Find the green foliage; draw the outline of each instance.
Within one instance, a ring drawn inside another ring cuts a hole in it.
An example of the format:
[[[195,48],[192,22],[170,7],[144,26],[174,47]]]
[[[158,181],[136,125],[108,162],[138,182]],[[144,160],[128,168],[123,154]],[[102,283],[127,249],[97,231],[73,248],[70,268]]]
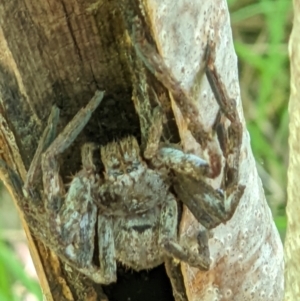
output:
[[[286,203],[286,187],[287,179],[286,175],[288,156],[288,116],[287,107],[289,95],[289,71],[287,45],[292,19],[292,1],[282,0],[239,1],[235,0],[228,0],[231,18],[235,47],[239,60],[240,82],[244,111],[251,139],[252,149],[257,162],[265,170],[260,175],[263,181],[270,206],[273,212],[276,224],[281,233],[285,233],[286,219],[283,209],[279,212],[278,208]],[[275,182],[281,190],[281,194],[269,184],[270,181]]]
[[[42,295],[40,287],[37,281],[30,279],[24,270],[24,268],[20,261],[18,260],[12,250],[0,241],[0,301],[20,301],[20,298],[12,288],[18,286],[24,287],[26,291],[31,293],[36,296],[37,300],[42,300]]]

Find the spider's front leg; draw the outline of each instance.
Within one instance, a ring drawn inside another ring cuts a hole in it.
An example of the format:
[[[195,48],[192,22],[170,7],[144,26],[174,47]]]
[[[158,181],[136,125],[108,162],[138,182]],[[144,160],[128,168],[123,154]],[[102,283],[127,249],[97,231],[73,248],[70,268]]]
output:
[[[214,189],[209,185],[204,182],[203,178],[209,174],[210,170],[209,164],[204,160],[197,156],[192,154],[187,154],[172,145],[164,145],[160,144],[160,140],[162,133],[162,113],[159,107],[154,110],[152,124],[150,128],[146,147],[144,153],[144,157],[149,160],[154,167],[158,170],[165,169],[173,171],[172,182],[175,190],[180,199],[189,209],[200,223],[207,228],[210,229],[222,223],[226,214],[224,203],[224,197],[220,191]]]
[[[163,115],[162,111],[160,107],[156,107],[153,112],[152,123],[149,129],[148,137],[146,147],[143,154],[146,159],[150,160],[153,165],[158,169],[165,167],[176,171],[176,172],[188,175],[200,180],[203,176],[209,174],[210,170],[209,164],[204,160],[197,156],[192,154],[187,154],[183,152],[180,148],[176,148],[175,145],[164,145],[160,143],[160,141],[162,134]]]
[[[229,97],[226,89],[215,67],[214,60],[215,62],[215,44],[211,41],[209,41],[206,51],[206,75],[217,102],[219,104],[221,113],[230,121],[230,125],[226,132],[226,130],[222,124],[218,125],[218,135],[223,154],[226,160],[226,165],[224,171],[224,181],[223,185],[227,192],[227,195],[235,191],[233,190],[243,190],[244,186],[238,184],[239,162],[240,153],[242,142],[242,138],[243,130],[237,109],[236,101]],[[232,157],[230,161],[230,156]]]
[[[140,20],[136,17],[133,23],[133,31],[132,36],[137,54],[145,64],[171,93],[180,110],[188,124],[188,128],[194,137],[200,144],[203,150],[207,150],[209,154],[209,160],[208,164],[196,156],[189,154],[185,154],[179,150],[167,147],[159,149],[157,157],[166,165],[175,172],[174,188],[182,202],[191,210],[200,223],[204,224],[208,228],[212,228],[221,223],[229,220],[235,211],[245,187],[238,184],[239,162],[239,158],[242,139],[242,127],[237,110],[235,101],[229,98],[217,72],[214,65],[214,45],[210,41],[207,46],[207,50],[205,59],[205,72],[220,108],[220,112],[217,116],[215,124],[218,122],[222,114],[229,119],[231,123],[227,131],[223,130],[222,134],[218,136],[223,137],[223,141],[217,141],[215,133],[215,128],[209,133],[205,131],[201,123],[198,110],[194,103],[181,88],[179,83],[172,75],[170,71],[157,51],[147,40],[143,31]],[[221,148],[226,161],[224,169],[224,178],[222,187],[225,191],[225,196],[221,190],[214,190],[211,186],[204,184],[203,177],[208,177],[213,178],[219,175],[221,171],[221,157],[219,144],[221,144]],[[187,192],[189,186],[195,194],[195,196]],[[201,214],[201,207],[206,214]],[[210,214],[212,221],[207,218]],[[184,181],[185,187],[181,186]]]

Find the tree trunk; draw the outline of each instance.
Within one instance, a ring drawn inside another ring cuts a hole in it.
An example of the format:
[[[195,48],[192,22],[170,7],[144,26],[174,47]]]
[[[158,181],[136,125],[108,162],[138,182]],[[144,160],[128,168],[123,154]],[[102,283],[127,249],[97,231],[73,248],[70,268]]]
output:
[[[176,104],[166,90],[142,65],[135,53],[126,30],[126,20],[117,0],[92,2],[76,0],[72,1],[52,0],[46,2],[12,1],[0,3],[0,116],[1,120],[0,131],[1,158],[7,165],[2,164],[2,177],[18,205],[22,196],[19,182],[25,182],[26,175],[53,104],[61,108],[59,131],[87,103],[97,89],[106,91],[104,100],[83,132],[63,156],[60,169],[64,182],[80,168],[80,145],[89,140],[103,145],[114,139],[119,139],[130,134],[138,137],[143,146],[149,124],[149,118],[153,104],[146,96],[141,100],[141,83],[145,80],[165,102],[165,111],[169,117],[166,125],[169,129],[167,139],[173,142],[178,142],[177,124],[182,145],[185,150],[201,155],[201,148],[191,136]],[[263,192],[256,170],[248,133],[244,127],[240,161],[239,181],[247,187],[232,220],[213,229],[209,243],[212,260],[211,270],[203,273],[182,263],[181,268],[189,301],[196,300],[283,300],[283,257],[282,246]],[[138,7],[146,17],[147,24],[158,49],[175,78],[180,82],[184,91],[194,99],[200,118],[206,129],[211,128],[219,109],[206,79],[199,76],[207,39],[212,37],[216,44],[216,66],[229,95],[237,101],[240,118],[243,118],[238,84],[237,63],[233,47],[227,6],[225,1],[147,0],[138,5],[131,1],[125,1],[124,8],[130,12]],[[64,264],[40,240],[32,237],[24,221],[32,253],[46,300],[105,300],[101,287],[83,277]],[[110,300],[143,299],[155,290],[162,300],[173,300],[163,294],[168,284],[163,270],[159,268],[148,282],[143,272],[133,274],[120,268],[117,284],[109,286],[104,289]],[[199,227],[188,210],[184,209],[180,230],[181,237],[195,234]],[[215,188],[220,187],[221,176],[208,182]],[[143,295],[127,295],[129,285],[133,294],[140,287]],[[10,169],[22,180],[17,181]],[[144,116],[136,116],[135,108]],[[176,123],[172,118],[174,113]],[[148,288],[141,288],[147,284]]]
[[[299,279],[300,275],[300,269],[299,265],[300,259],[300,252],[299,254],[300,242],[297,235],[300,233],[298,190],[299,172],[300,167],[299,158],[300,153],[299,148],[299,125],[300,103],[300,95],[299,91],[300,81],[299,65],[300,61],[300,23],[299,19],[300,9],[300,1],[294,0],[294,17],[293,28],[289,43],[289,52],[291,64],[291,91],[289,105],[289,116],[290,120],[289,131],[289,144],[290,154],[288,172],[288,186],[287,190],[288,194],[288,199],[286,211],[287,215],[287,231],[285,241],[285,260],[286,264],[285,275],[285,300],[288,301],[296,300],[300,298],[300,283]]]

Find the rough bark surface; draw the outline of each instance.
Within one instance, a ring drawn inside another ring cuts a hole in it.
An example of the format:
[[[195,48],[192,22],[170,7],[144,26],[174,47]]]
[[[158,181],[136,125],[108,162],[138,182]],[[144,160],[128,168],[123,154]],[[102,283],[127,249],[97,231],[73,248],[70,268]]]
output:
[[[292,32],[289,43],[289,53],[291,65],[291,91],[289,103],[289,116],[290,120],[289,129],[289,146],[290,152],[288,172],[288,186],[287,190],[288,194],[288,200],[286,209],[287,217],[287,231],[285,241],[285,301],[299,300],[300,296],[300,251],[299,253],[300,246],[299,233],[300,235],[299,206],[299,198],[298,194],[300,173],[300,149],[299,145],[300,133],[300,125],[299,121],[300,115],[300,95],[299,91],[300,83],[300,21],[300,1],[294,0],[294,19]]]
[[[133,79],[130,60],[134,59],[129,46],[124,23],[116,0],[89,1],[77,0],[72,1],[54,0],[37,2],[11,0],[0,3],[0,157],[24,180],[53,103],[61,108],[60,130],[73,117],[80,107],[87,103],[96,89],[106,90],[105,99],[84,131],[61,160],[61,172],[65,181],[80,167],[80,145],[87,140],[105,144],[109,141],[131,134],[140,137],[140,126],[132,100]],[[283,257],[282,246],[269,209],[256,171],[248,134],[245,129],[241,157],[240,182],[247,186],[239,207],[231,221],[215,229],[210,244],[211,255],[213,259],[212,270],[206,273],[181,265],[189,300],[281,300],[283,295]],[[216,64],[230,95],[238,101],[241,118],[242,113],[237,75],[237,63],[233,48],[227,7],[225,1],[145,0],[144,5],[158,49],[175,76],[196,100],[204,125],[211,126],[217,111],[217,107],[206,79],[197,77],[208,35],[214,38],[217,45]],[[31,250],[34,257],[45,296],[49,300],[105,300],[100,286],[93,284],[64,265],[40,242],[33,238],[31,242]],[[156,293],[167,290],[160,271],[152,277],[144,274],[132,274],[121,270],[117,285],[104,288],[111,301],[128,299],[122,287],[132,285],[134,290],[147,282],[150,286],[145,295],[131,296],[131,301],[158,297],[149,294],[155,285]],[[184,122],[173,102],[173,108],[184,148],[199,154],[201,150],[188,133]],[[181,235],[192,235],[199,227],[186,209],[181,224]],[[20,195],[13,178],[2,168],[2,177],[17,202]],[[220,178],[210,182],[217,189]],[[169,300],[166,293],[160,300]],[[149,277],[157,282],[148,281]]]

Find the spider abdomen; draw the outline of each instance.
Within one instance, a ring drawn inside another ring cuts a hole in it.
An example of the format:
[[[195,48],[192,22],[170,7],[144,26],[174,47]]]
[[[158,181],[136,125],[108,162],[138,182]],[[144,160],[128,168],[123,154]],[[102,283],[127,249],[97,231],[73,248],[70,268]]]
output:
[[[115,247],[117,260],[126,266],[138,271],[144,269],[150,269],[164,262],[164,255],[162,250],[158,244],[158,239],[160,215],[160,209],[157,207],[141,215],[125,218],[116,218],[114,223]]]

